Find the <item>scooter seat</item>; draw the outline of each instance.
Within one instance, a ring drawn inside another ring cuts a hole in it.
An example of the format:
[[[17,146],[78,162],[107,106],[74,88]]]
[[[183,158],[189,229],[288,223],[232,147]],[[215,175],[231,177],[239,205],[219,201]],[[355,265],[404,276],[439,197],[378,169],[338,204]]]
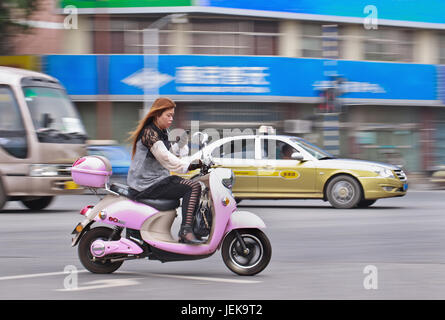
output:
[[[164,211],[173,210],[179,207],[180,206],[180,202],[178,199],[174,200],[168,199],[140,199],[136,201],[145,204],[154,208],[160,211]]]
[[[137,191],[129,187],[129,186],[118,183],[114,183],[110,185],[110,190],[140,203],[142,203],[152,207],[160,211],[166,211],[175,209],[179,207],[180,203],[179,199],[141,199],[135,200],[134,197],[137,193]]]
[[[110,190],[123,196],[131,198],[135,193],[129,186],[122,184],[118,183],[114,183],[110,185]]]

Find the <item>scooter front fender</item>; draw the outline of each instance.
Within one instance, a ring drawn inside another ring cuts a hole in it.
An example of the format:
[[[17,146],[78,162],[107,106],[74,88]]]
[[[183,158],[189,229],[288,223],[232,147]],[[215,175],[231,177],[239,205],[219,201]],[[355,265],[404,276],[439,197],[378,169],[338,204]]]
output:
[[[79,242],[84,233],[89,230],[91,225],[95,222],[94,220],[84,219],[83,221],[79,223],[73,231],[72,233],[74,236],[72,239],[72,247],[76,246]],[[79,225],[82,228],[78,229]]]
[[[264,222],[261,218],[254,214],[250,212],[246,211],[235,211],[231,215],[224,234],[228,234],[231,231],[235,229],[253,228],[262,229],[267,228]]]

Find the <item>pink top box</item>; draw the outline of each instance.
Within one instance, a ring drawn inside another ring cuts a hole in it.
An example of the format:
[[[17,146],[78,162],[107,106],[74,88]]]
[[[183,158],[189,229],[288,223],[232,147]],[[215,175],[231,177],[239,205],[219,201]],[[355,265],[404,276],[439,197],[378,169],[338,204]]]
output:
[[[107,158],[100,156],[85,156],[75,161],[71,169],[71,174],[74,182],[80,185],[90,187],[99,188],[103,188],[112,174],[112,168],[110,162]]]

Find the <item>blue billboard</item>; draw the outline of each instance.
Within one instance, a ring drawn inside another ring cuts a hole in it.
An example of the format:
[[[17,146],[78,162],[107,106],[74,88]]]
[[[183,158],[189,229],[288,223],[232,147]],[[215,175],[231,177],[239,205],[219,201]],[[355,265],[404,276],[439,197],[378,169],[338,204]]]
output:
[[[53,75],[62,82],[70,95],[98,95],[97,64],[97,56],[93,55],[50,55],[42,57],[42,68],[44,72],[50,75]]]
[[[242,97],[252,101],[261,101],[262,97],[296,102],[319,96],[319,89],[330,85],[331,79],[325,76],[325,59],[245,56],[162,55],[155,59],[156,64],[144,61],[144,55],[98,55],[74,56],[52,55],[44,57],[45,72],[58,78],[66,87],[70,95],[83,97],[101,94],[106,94],[121,99],[131,96],[137,100],[143,100],[144,92],[180,97],[220,97],[236,100]],[[345,80],[343,84],[344,97],[354,99],[391,100],[438,100],[436,87],[437,69],[435,65],[396,63],[386,63],[359,61],[348,61],[338,60],[337,71]]]

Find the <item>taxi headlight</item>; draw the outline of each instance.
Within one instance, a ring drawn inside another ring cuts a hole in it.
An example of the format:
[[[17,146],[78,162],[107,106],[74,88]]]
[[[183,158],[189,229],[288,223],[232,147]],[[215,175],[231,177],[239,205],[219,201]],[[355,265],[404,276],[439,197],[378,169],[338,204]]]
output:
[[[231,177],[227,179],[222,179],[222,182],[225,187],[230,190],[232,190],[233,186],[235,182],[235,176],[233,172],[231,173]]]
[[[39,164],[35,165],[31,165],[30,168],[30,176],[39,177],[50,177],[57,176],[58,174],[58,168],[59,167],[50,165],[42,164]]]
[[[375,167],[373,171],[379,175],[380,177],[387,178],[395,178],[395,177],[392,171],[389,169],[381,167]]]

